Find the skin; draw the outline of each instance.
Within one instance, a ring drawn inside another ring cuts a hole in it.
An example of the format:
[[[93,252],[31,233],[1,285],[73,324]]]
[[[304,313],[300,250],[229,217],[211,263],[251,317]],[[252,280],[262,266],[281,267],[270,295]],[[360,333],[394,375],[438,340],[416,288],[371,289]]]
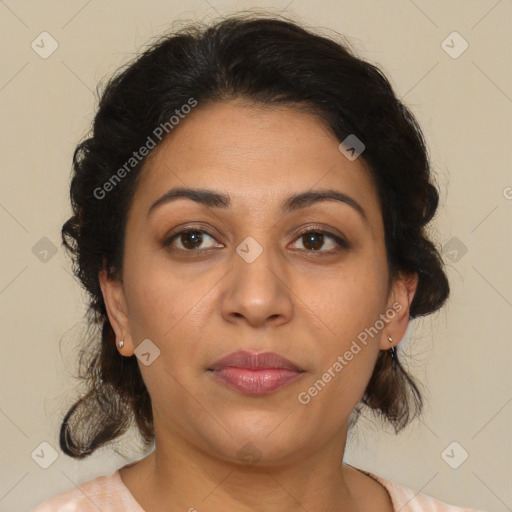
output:
[[[343,462],[349,417],[365,391],[378,355],[400,341],[407,328],[410,305],[417,287],[417,275],[402,276],[389,287],[382,218],[377,192],[362,157],[350,162],[338,149],[339,141],[319,117],[290,107],[258,106],[231,101],[197,107],[148,158],[128,214],[122,281],[109,280],[102,270],[100,281],[111,325],[124,346],[118,351],[127,358],[144,339],[151,339],[161,353],[148,367],[138,362],[152,401],[155,430],[155,450],[145,458],[120,470],[122,480],[146,512],[238,510],[276,512],[353,510],[392,511],[388,491],[372,479]],[[286,387],[261,397],[250,396],[217,382],[207,370],[214,361],[238,349],[278,352],[306,371]],[[403,308],[398,312],[306,406],[298,402],[297,395],[311,387],[363,331],[396,303]],[[365,210],[366,220],[350,205],[336,201],[323,201],[284,215],[279,210],[280,202],[291,194],[330,187],[353,197]],[[210,189],[230,195],[233,206],[227,209],[206,207],[184,197],[147,213],[151,203],[176,186]],[[327,235],[317,251],[299,231],[309,226],[315,229],[319,227],[347,239],[351,248],[339,248]],[[210,233],[194,245],[205,251],[186,250],[187,237],[179,236],[166,248],[162,242],[177,231],[198,225]],[[250,235],[264,248],[262,254],[249,264],[235,250]],[[248,442],[257,448],[260,459],[246,465],[237,454]]]

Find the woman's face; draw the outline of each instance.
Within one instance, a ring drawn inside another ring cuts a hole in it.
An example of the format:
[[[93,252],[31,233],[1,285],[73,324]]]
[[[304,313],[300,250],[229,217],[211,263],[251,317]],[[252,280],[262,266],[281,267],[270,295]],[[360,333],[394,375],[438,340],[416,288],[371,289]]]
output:
[[[175,128],[168,139],[152,153],[145,166],[127,218],[123,284],[101,280],[111,322],[118,337],[126,341],[121,353],[127,357],[145,339],[144,352],[151,354],[137,361],[152,401],[157,442],[173,444],[179,439],[218,459],[240,462],[244,451],[253,451],[262,463],[275,464],[303,459],[334,439],[339,439],[369,380],[380,349],[389,349],[388,334],[398,342],[406,330],[411,293],[397,282],[388,296],[388,275],[383,226],[377,193],[362,157],[351,161],[338,149],[339,141],[315,115],[283,107],[248,107],[234,101],[199,107]],[[260,394],[225,384],[211,369],[220,358],[238,350],[278,353],[302,370],[283,387]],[[186,197],[152,204],[174,188],[202,189],[229,198],[229,204],[203,204]],[[285,208],[290,196],[329,190],[348,196],[352,200],[297,200]],[[194,233],[172,236],[187,229]]]

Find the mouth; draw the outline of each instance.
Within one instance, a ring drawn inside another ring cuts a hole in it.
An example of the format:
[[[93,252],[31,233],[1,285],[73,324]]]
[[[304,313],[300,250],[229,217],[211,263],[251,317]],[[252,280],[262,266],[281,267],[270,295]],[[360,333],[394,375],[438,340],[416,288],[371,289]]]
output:
[[[259,353],[252,353],[245,351],[241,351],[230,354],[221,359],[208,368],[208,372],[220,383],[246,394],[261,395],[273,392],[284,387],[301,376],[305,371],[284,357],[271,352]]]

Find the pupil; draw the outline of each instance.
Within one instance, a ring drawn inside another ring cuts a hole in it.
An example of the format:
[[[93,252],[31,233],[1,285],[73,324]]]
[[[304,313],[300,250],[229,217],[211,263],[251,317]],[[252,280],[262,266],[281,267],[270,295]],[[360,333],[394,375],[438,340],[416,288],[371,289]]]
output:
[[[185,247],[194,249],[196,247],[195,243],[196,245],[199,241],[199,246],[202,240],[202,236],[196,232],[192,231],[184,234],[182,238],[182,242]]]
[[[306,235],[306,241],[307,239],[306,245],[305,243],[306,248],[310,248],[307,246],[311,243],[313,245],[312,249],[314,250],[318,250],[321,248],[323,241],[323,235],[319,233],[320,234],[315,234],[311,233]]]

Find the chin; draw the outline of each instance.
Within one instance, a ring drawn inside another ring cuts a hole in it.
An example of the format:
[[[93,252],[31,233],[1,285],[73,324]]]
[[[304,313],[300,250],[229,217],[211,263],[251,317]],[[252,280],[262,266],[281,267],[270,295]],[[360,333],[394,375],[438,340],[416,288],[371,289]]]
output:
[[[270,467],[290,464],[303,458],[303,447],[304,439],[297,439],[297,432],[292,423],[282,422],[287,413],[278,416],[270,414],[267,419],[259,418],[257,423],[249,420],[236,424],[231,424],[218,420],[232,436],[225,433],[223,429],[222,440],[210,438],[207,442],[211,456],[233,463],[248,466]]]

